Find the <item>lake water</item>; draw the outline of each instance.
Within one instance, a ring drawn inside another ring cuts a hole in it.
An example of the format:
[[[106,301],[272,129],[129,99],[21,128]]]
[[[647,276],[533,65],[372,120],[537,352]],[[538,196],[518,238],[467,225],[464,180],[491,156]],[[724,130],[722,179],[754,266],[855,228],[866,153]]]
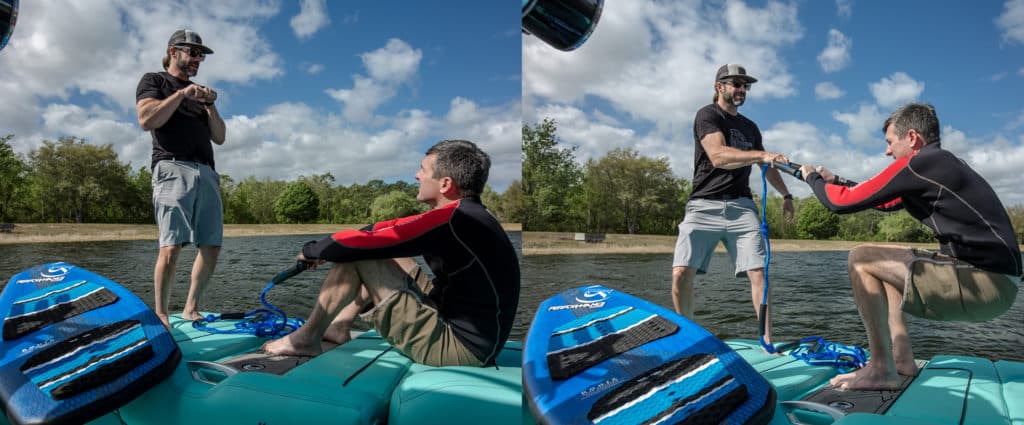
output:
[[[774,340],[789,341],[815,334],[840,343],[866,345],[866,336],[853,301],[846,269],[846,251],[824,252],[774,253],[770,276],[773,293]],[[671,309],[670,286],[671,255],[636,254],[632,255],[567,255],[522,257],[522,293],[512,339],[523,340],[539,302],[564,290],[578,286],[600,284],[650,300]],[[152,273],[157,248],[155,240],[88,243],[0,245],[0,288],[11,275],[44,262],[64,261],[83,267],[122,283],[152,307]],[[204,310],[227,312],[247,311],[259,306],[258,294],[277,272],[289,266],[303,243],[324,235],[226,238],[216,273],[204,299]],[[1024,296],[1019,297],[1011,310],[993,321],[978,323],[941,322],[910,318],[909,327],[917,358],[926,358],[939,354],[971,355],[1024,361]],[[713,258],[708,275],[698,276],[696,320],[721,338],[756,338],[758,332],[747,279],[733,277],[727,255],[721,254]],[[304,318],[311,308],[325,274],[324,269],[305,272],[276,287],[268,295],[269,301],[291,315]],[[195,249],[186,247],[179,263],[171,305],[173,313],[182,309]],[[521,233],[509,233],[517,249],[521,247]]]

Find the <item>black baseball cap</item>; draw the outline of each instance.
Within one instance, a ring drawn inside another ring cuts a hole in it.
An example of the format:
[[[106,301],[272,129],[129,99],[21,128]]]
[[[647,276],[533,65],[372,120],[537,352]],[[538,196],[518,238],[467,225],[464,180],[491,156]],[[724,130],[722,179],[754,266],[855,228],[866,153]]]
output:
[[[747,75],[745,68],[741,65],[737,64],[727,64],[720,67],[716,75],[716,81],[721,81],[725,79],[739,79],[744,80],[749,83],[754,83],[758,81],[757,79],[751,76]]]
[[[202,38],[196,33],[190,30],[183,29],[175,31],[168,41],[168,46],[184,45],[198,48],[201,51],[206,54],[214,54],[213,50],[203,44]]]

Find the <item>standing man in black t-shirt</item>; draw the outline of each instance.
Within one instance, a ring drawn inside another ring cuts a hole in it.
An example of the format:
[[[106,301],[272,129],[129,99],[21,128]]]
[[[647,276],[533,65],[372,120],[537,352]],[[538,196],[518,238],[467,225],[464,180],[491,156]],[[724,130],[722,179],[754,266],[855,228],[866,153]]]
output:
[[[751,165],[778,162],[789,163],[784,155],[764,151],[761,134],[756,124],[738,112],[738,107],[744,103],[747,91],[758,80],[748,75],[744,67],[734,64],[726,64],[718,70],[714,84],[715,92],[713,103],[699,110],[694,121],[695,156],[693,188],[679,232],[674,254],[672,277],[672,292],[675,309],[680,314],[692,319],[694,311],[694,275],[706,273],[713,251],[720,241],[724,244],[734,264],[736,277],[746,275],[750,281],[755,314],[759,314],[758,307],[763,293],[765,249],[761,234],[757,207],[752,198],[749,183]],[[770,168],[766,178],[784,197],[783,211],[786,221],[791,221],[793,216],[792,198],[777,170]],[[770,317],[766,315],[765,340],[770,343]]]
[[[197,75],[200,63],[214,51],[206,46],[198,34],[189,30],[178,30],[170,38],[163,62],[165,72],[144,74],[137,87],[137,113],[140,126],[152,134],[153,201],[159,232],[159,253],[154,272],[155,312],[169,328],[168,311],[171,285],[181,247],[189,242],[197,245],[198,253],[192,269],[190,289],[182,315],[185,320],[201,319],[199,303],[202,293],[215,268],[223,237],[223,211],[211,142],[221,145],[225,140],[225,125],[215,106],[217,94],[214,90],[195,83],[189,79]]]

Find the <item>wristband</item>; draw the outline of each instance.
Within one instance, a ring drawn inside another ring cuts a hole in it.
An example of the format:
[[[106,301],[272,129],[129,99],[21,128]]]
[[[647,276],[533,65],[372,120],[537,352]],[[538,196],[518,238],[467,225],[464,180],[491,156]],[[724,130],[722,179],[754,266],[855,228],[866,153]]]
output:
[[[784,201],[785,200],[792,200],[793,198],[792,194],[787,194],[783,196]]]

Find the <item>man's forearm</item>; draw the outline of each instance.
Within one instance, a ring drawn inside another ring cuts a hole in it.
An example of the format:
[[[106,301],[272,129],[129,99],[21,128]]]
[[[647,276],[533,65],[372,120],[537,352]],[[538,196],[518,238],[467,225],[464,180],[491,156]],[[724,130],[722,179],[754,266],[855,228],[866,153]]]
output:
[[[782,177],[776,168],[770,168],[767,170],[766,179],[780,194],[784,196],[790,193]]]
[[[220,116],[214,103],[206,106],[206,110],[209,116],[208,121],[209,128],[211,129],[211,137],[214,143],[220,145],[224,143],[226,136],[226,127],[224,122]]]
[[[763,151],[746,151],[729,147],[719,149],[714,155],[709,155],[709,158],[715,168],[728,169],[735,169],[747,166],[761,163],[763,156]]]
[[[164,99],[146,104],[139,113],[139,123],[143,130],[148,131],[161,127],[168,121],[185,97],[184,94],[179,91]]]

